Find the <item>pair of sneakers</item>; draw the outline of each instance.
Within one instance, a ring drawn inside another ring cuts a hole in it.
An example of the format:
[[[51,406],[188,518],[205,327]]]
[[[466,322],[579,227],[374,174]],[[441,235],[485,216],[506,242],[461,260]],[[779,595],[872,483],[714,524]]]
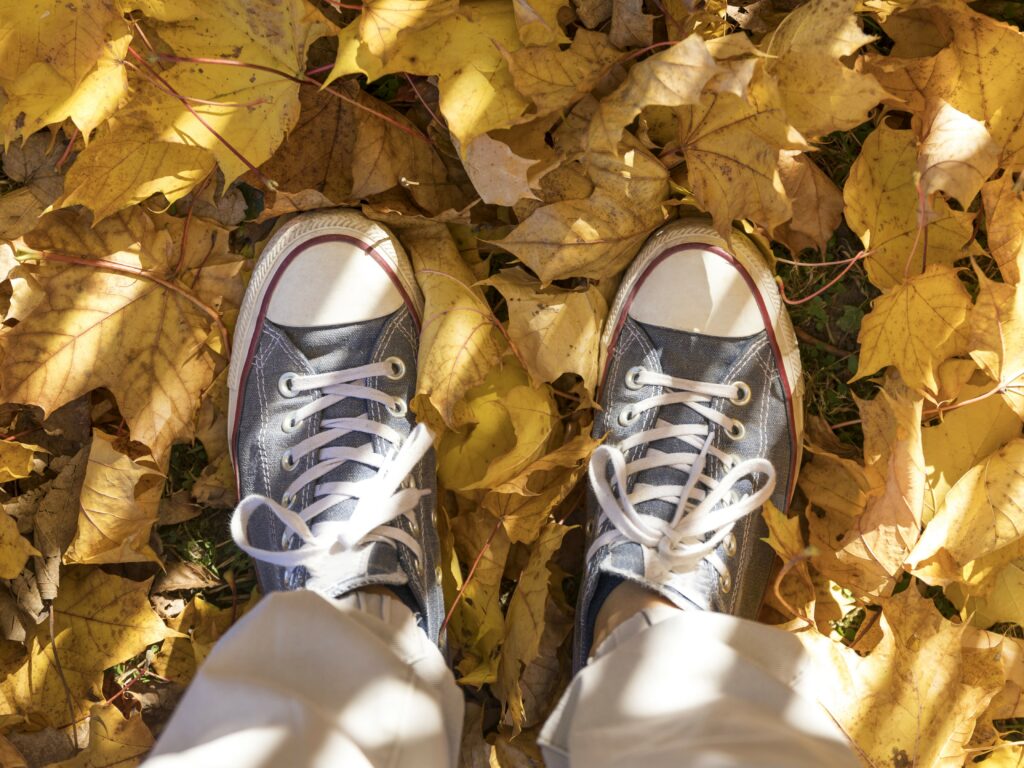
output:
[[[415,612],[425,632],[443,648],[444,607],[437,528],[432,434],[408,412],[416,384],[416,366],[423,301],[407,257],[397,240],[383,227],[350,210],[301,215],[274,234],[257,263],[239,315],[229,376],[229,444],[242,498],[231,522],[237,544],[254,558],[262,590],[312,589],[331,598],[368,586],[387,586]],[[615,587],[628,580],[653,591],[684,609],[714,610],[750,618],[756,616],[773,560],[760,510],[768,499],[784,510],[792,491],[801,443],[800,361],[795,337],[771,272],[758,248],[737,232],[729,245],[703,220],[680,220],[660,229],[644,246],[623,279],[602,339],[603,373],[593,434],[607,437],[590,460],[587,518],[587,550],[578,608],[574,655],[577,668],[588,658],[597,610]]]

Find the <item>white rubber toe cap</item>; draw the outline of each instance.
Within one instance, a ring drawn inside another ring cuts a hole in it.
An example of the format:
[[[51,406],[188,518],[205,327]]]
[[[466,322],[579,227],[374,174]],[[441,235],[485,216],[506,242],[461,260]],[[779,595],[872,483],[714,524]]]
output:
[[[642,323],[682,331],[726,338],[746,337],[765,330],[765,322],[758,302],[748,282],[737,267],[715,252],[701,249],[690,249],[670,254],[657,262],[644,276],[628,308],[629,316]]]
[[[266,313],[267,319],[282,326],[312,328],[362,322],[390,315],[403,305],[404,300],[391,277],[366,250],[346,242],[330,241],[308,246],[295,256],[279,274]]]

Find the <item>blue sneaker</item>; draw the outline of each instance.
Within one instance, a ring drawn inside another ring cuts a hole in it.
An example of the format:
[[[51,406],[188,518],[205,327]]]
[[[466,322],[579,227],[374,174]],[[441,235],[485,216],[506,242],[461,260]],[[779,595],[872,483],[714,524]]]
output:
[[[682,609],[710,610],[756,618],[775,554],[762,539],[768,534],[760,512],[766,500],[785,510],[792,493],[801,449],[803,380],[796,338],[772,274],[756,245],[736,231],[729,245],[703,220],[680,220],[664,227],[649,239],[626,274],[611,309],[602,342],[604,372],[598,399],[603,409],[594,422],[594,436],[608,435],[591,459],[588,501],[588,548],[577,616],[575,664],[582,667],[589,655],[595,618],[606,596],[625,579],[652,590]]]
[[[426,632],[438,642],[444,614],[435,516],[435,472],[431,433],[422,425],[416,427],[406,404],[415,391],[419,325],[424,305],[409,260],[396,239],[381,226],[352,211],[342,210],[300,215],[278,231],[267,244],[255,268],[240,311],[229,373],[229,443],[242,499],[232,517],[232,534],[239,546],[253,557],[263,591],[307,588],[334,598],[361,587],[380,585],[393,589],[417,614]]]

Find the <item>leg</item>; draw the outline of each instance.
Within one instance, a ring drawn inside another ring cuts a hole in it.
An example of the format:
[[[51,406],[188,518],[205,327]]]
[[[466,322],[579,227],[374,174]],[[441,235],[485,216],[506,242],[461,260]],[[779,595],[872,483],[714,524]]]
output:
[[[217,644],[197,675],[156,746],[146,768],[272,767],[290,765],[318,768],[342,765],[357,768],[451,768],[457,760],[464,704],[442,654],[418,625],[412,612],[394,597],[357,591],[333,601],[308,590],[270,594]]]
[[[762,540],[768,533],[759,511],[768,501],[785,510],[792,492],[801,442],[801,371],[795,337],[768,267],[753,244],[735,232],[730,246],[702,221],[680,221],[661,230],[644,247],[624,279],[603,336],[604,370],[594,434],[608,436],[591,461],[587,559],[577,615],[575,666],[579,671],[540,738],[551,768],[555,766],[680,765],[707,767],[858,765],[843,735],[814,700],[801,692],[806,668],[798,641],[783,632],[754,623],[775,555]]]
[[[242,495],[230,527],[236,543],[254,558],[265,601],[221,641],[200,672],[156,750],[156,765],[307,766],[453,766],[461,727],[461,699],[444,664],[439,549],[434,516],[435,486],[432,436],[424,425],[415,425],[406,405],[415,390],[418,329],[423,304],[406,255],[386,230],[352,211],[330,211],[296,217],[273,236],[259,258],[239,314],[229,376],[229,444]]]

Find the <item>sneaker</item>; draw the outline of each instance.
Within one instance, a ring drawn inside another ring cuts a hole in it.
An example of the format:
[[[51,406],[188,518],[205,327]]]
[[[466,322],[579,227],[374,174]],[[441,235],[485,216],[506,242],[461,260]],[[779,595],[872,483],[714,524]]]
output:
[[[603,373],[598,400],[603,409],[594,422],[594,436],[608,435],[591,459],[585,570],[579,605],[574,658],[578,669],[589,656],[595,617],[607,595],[625,579],[657,592],[683,610],[709,610],[756,618],[774,559],[760,511],[766,500],[785,510],[792,493],[801,449],[802,416],[801,367],[795,335],[772,274],[756,245],[736,231],[730,245],[702,220],[680,220],[661,229],[649,239],[626,274],[611,309],[602,341]]]
[[[267,244],[255,268],[240,311],[229,373],[229,443],[241,499],[230,523],[234,540],[254,559],[262,591],[308,588],[331,598],[372,584],[389,587],[413,609],[427,633],[438,641],[444,613],[435,518],[435,473],[431,434],[424,425],[416,426],[406,404],[415,391],[419,327],[423,304],[408,257],[388,230],[352,211],[340,210],[301,215],[280,229]]]

